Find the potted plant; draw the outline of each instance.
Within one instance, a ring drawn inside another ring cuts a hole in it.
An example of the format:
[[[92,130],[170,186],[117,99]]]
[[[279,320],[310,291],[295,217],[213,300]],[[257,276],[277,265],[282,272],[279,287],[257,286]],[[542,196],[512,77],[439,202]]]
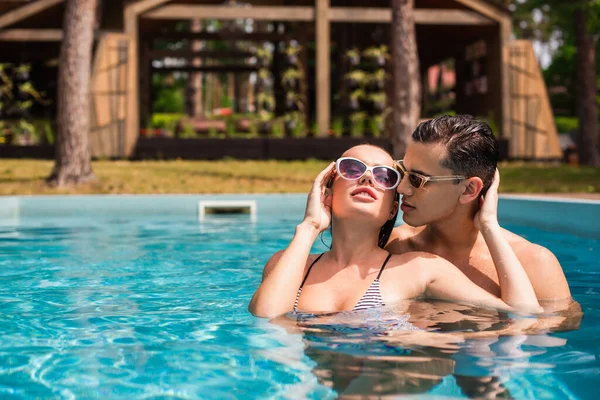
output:
[[[352,111],[357,111],[360,109],[361,103],[361,98],[363,98],[365,94],[363,90],[361,89],[357,89],[350,93],[348,106],[351,112]]]
[[[376,70],[376,71],[372,73],[369,79],[369,89],[373,91],[379,91],[384,89],[387,76],[386,71],[382,68],[381,68]]]
[[[382,115],[378,115],[368,119],[367,126],[368,129],[366,129],[370,136],[375,137],[380,137],[382,133],[384,130],[384,119]]]
[[[373,106],[376,111],[381,112],[385,109],[386,103],[386,94],[383,92],[375,92],[377,93],[372,93],[369,95],[369,99]]]
[[[273,80],[271,76],[271,74],[269,70],[265,68],[261,68],[258,72],[258,77],[261,86],[267,88],[271,88],[272,86]]]
[[[361,111],[366,111],[370,114],[374,109],[372,101],[370,97],[367,93],[363,92],[359,95],[358,99]]]
[[[273,111],[274,107],[274,100],[273,96],[267,94],[267,93],[263,92],[258,95],[258,101],[261,108],[266,111],[269,112]]]
[[[283,86],[287,88],[292,90],[296,90],[299,86],[299,82],[302,76],[301,72],[295,68],[288,68],[283,72],[282,77],[282,82]]]
[[[16,66],[14,69],[15,73],[15,77],[17,81],[24,82],[29,80],[31,65],[27,64],[21,64],[23,65]]]
[[[354,48],[346,51],[345,56],[351,66],[357,66],[360,62],[360,53],[358,49]]]
[[[7,146],[12,144],[14,139],[14,134],[11,128],[6,127],[6,125],[4,121],[0,121],[0,144],[4,145],[8,145]]]
[[[263,47],[259,47],[256,51],[256,55],[258,62],[259,66],[266,67],[270,65],[272,58],[272,53],[267,49]]]
[[[388,48],[385,44],[380,46],[375,46],[367,48],[363,52],[363,56],[364,56],[374,61],[375,64],[379,66],[384,66],[389,56],[388,53]]]
[[[345,75],[344,77],[347,81],[348,82],[348,86],[352,89],[354,89],[360,86],[366,81],[367,77],[367,75],[365,71],[359,70],[353,70]]]
[[[270,112],[262,111],[259,114],[259,133],[266,136],[267,135],[271,132],[272,128],[272,116]]]
[[[295,45],[289,44],[285,49],[286,59],[287,63],[291,66],[295,66],[298,65],[298,56],[302,48],[300,45]]]
[[[290,91],[289,90],[286,94],[286,98],[285,103],[286,109],[290,111],[297,111],[298,109],[298,105],[299,97],[297,93]]]
[[[364,122],[367,115],[363,112],[355,112],[350,115],[350,120],[352,124],[351,127],[350,133],[352,137],[359,137],[363,136]]]
[[[290,137],[297,136],[295,135],[298,125],[298,117],[296,112],[291,112],[284,115],[284,126],[286,134],[286,136]]]

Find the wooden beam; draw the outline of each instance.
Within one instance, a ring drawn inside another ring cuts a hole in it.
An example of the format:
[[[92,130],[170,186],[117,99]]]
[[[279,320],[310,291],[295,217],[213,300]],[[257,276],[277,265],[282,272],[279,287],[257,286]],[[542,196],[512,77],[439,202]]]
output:
[[[506,13],[502,12],[495,7],[482,1],[478,0],[454,0],[457,2],[488,18],[493,20],[497,22],[502,22],[505,17],[510,16]]]
[[[29,17],[47,9],[55,5],[63,2],[65,0],[39,0],[37,1],[31,2],[18,8],[8,12],[0,16],[0,29],[4,28],[7,26],[14,24],[23,20]]]
[[[182,72],[226,72],[251,72],[259,70],[259,66],[249,65],[209,65],[193,66],[189,66],[157,67],[153,67],[152,70],[154,72],[175,72],[173,71]]]
[[[173,0],[142,0],[128,6],[128,8],[132,14],[138,15],[152,9],[160,6]]]
[[[318,132],[315,133],[319,136],[324,136],[328,135],[330,124],[330,100],[331,96],[330,83],[330,23],[329,18],[330,4],[330,0],[316,0],[316,93],[316,104]]]
[[[165,6],[160,8],[146,13],[142,15],[143,18],[156,19],[174,19],[178,20],[201,19],[213,19],[226,20],[245,19],[264,20],[287,21],[314,21],[314,7],[284,6],[264,6],[242,7],[218,6],[190,5],[179,5],[178,4]]]
[[[494,25],[495,22],[475,12],[463,10],[441,9],[414,9],[415,23],[421,25]]]
[[[147,34],[143,36],[144,40],[188,40],[199,40],[208,41],[212,40],[216,41],[231,40],[235,40],[254,41],[258,42],[263,41],[286,41],[292,38],[291,36],[283,34],[264,32],[255,32],[249,33],[237,31],[221,31],[217,32],[182,32],[158,33]]]
[[[209,50],[201,50],[197,51],[189,50],[150,50],[148,53],[149,58],[153,59],[169,57],[190,59],[195,58],[216,58],[220,59],[233,58],[235,59],[253,57],[254,53],[247,51],[231,51]]]
[[[470,11],[450,9],[414,9],[415,23],[422,25],[490,25],[495,22],[483,16],[478,13]],[[330,21],[346,23],[350,22],[355,23],[391,23],[392,19],[392,13],[390,8],[367,8],[345,7],[335,7],[330,9]]]
[[[380,8],[358,7],[332,7],[329,11],[329,20],[332,22],[340,22],[345,23],[349,22],[364,23],[391,23],[392,19],[392,15],[391,8]]]
[[[63,36],[62,30],[58,29],[11,29],[7,30],[0,30],[0,41],[17,41],[22,42],[29,41],[33,42],[37,41],[42,42],[52,42],[61,41]]]

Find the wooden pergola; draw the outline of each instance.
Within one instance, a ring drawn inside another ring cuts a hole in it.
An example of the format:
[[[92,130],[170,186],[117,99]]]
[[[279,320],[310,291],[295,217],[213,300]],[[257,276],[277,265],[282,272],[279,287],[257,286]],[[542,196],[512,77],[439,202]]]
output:
[[[389,26],[392,16],[388,0],[351,1],[347,0],[252,0],[247,7],[233,7],[214,0],[117,0],[100,10],[100,27],[93,68],[94,74],[93,92],[96,106],[93,112],[96,121],[92,141],[95,155],[131,156],[139,136],[140,122],[148,89],[147,58],[175,53],[144,49],[145,26],[169,25],[176,21],[215,19],[223,21],[245,19],[306,24],[315,42],[314,105],[319,135],[326,135],[331,125],[331,55],[332,31],[339,24],[350,24],[354,30],[379,24]],[[415,19],[422,73],[430,66],[450,58],[456,61],[457,111],[479,115],[492,114],[498,123],[500,136],[511,140],[511,157],[551,158],[560,155],[556,132],[547,122],[553,119],[542,80],[540,87],[539,68],[528,61],[525,67],[520,66],[523,60],[515,55],[518,50],[511,43],[511,17],[501,1],[490,0],[415,0]],[[41,50],[47,42],[56,48],[62,36],[60,24],[64,0],[39,0],[31,2],[12,2],[12,6],[0,6],[0,42],[3,46],[10,43],[28,43]],[[479,40],[486,43],[488,66],[487,92],[477,96],[469,96],[464,92],[465,47]],[[164,33],[159,30],[153,34],[167,38],[177,36],[199,40],[221,39],[218,33]],[[218,68],[206,65],[181,68],[191,71],[207,71]],[[536,113],[530,105],[532,95],[540,105]],[[518,80],[523,76],[536,82],[533,86]],[[183,57],[204,56],[195,52],[179,55]],[[253,35],[249,34],[230,38],[238,41]]]

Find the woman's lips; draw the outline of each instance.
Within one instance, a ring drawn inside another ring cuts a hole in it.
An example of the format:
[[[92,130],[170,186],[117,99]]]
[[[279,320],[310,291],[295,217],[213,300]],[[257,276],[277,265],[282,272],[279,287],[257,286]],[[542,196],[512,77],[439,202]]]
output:
[[[356,197],[366,199],[376,200],[377,199],[377,195],[373,189],[366,187],[355,189],[351,194],[352,197]]]

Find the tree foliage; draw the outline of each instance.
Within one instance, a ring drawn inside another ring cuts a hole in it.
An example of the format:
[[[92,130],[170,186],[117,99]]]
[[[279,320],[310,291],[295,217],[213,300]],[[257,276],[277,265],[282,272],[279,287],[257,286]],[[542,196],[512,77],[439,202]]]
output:
[[[551,62],[544,70],[544,77],[548,87],[559,87],[565,89],[549,95],[554,111],[563,115],[576,115],[576,92],[575,88],[576,68],[576,47],[574,13],[578,8],[583,8],[588,18],[588,32],[596,33],[595,38],[596,54],[600,54],[600,0],[577,0],[573,1],[555,0],[513,0],[512,5],[514,34],[518,38],[534,40],[544,45],[547,50],[551,52]],[[600,84],[600,57],[596,57],[596,74],[598,83]],[[600,106],[600,95],[597,102]]]
[[[37,91],[30,79],[31,64],[20,64],[0,63],[0,143],[10,143],[15,134],[21,134],[32,133],[35,129],[31,122],[30,109],[37,103],[47,105],[49,102],[45,98],[45,93]]]

